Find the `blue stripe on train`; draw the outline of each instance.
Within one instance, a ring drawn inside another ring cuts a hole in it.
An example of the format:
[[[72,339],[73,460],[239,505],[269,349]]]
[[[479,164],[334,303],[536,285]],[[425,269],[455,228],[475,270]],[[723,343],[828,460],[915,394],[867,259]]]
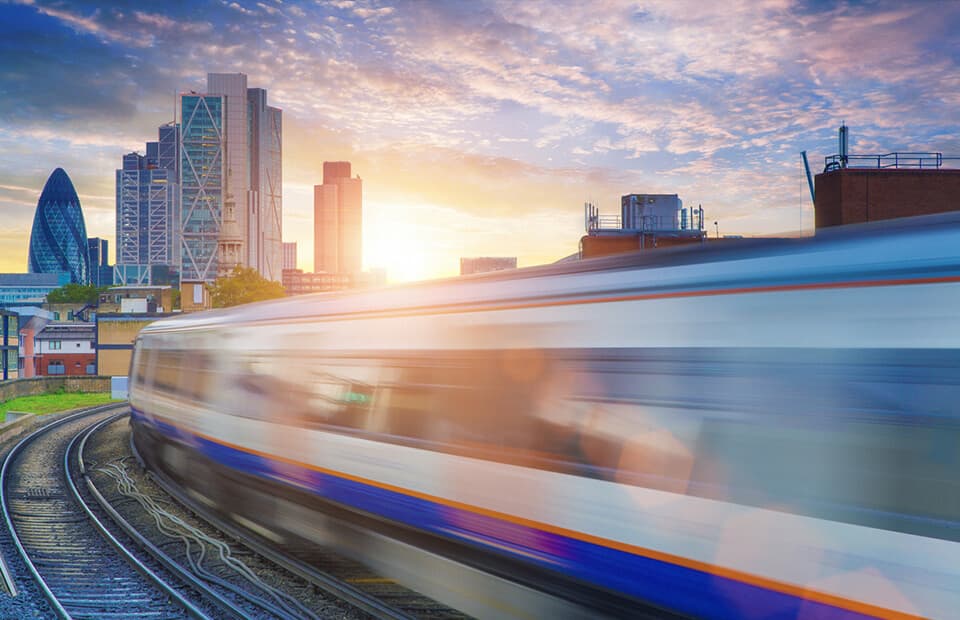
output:
[[[836,620],[862,619],[869,616],[697,570],[549,532],[301,467],[289,465],[193,435],[190,441],[207,457],[223,465],[258,477],[276,480],[307,490],[323,498],[439,535],[481,545],[512,557],[679,612],[705,618],[734,619],[746,617],[776,620],[793,620],[802,610],[805,617]],[[167,436],[184,437],[184,429],[156,420],[148,420],[133,409],[138,422],[148,424]]]

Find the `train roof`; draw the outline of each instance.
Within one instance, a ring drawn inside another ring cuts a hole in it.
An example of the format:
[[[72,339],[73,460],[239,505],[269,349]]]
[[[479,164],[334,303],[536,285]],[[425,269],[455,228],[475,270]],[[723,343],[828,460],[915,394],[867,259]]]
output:
[[[947,213],[820,229],[814,237],[728,239],[721,243],[712,242],[545,265],[366,289],[310,294],[242,305],[237,307],[186,314],[164,319],[144,328],[144,332],[202,328],[228,323],[283,320],[311,316],[421,309],[427,312],[435,308],[517,299],[535,299],[544,295],[529,279],[555,279],[562,276],[598,275],[696,265],[705,266],[722,262],[814,251],[859,242],[870,244],[889,239],[946,230],[960,231],[960,212]]]

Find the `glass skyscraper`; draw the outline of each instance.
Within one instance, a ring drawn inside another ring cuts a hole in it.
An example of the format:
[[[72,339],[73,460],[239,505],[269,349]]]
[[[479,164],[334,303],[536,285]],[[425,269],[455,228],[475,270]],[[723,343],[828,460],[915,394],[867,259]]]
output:
[[[181,234],[181,281],[212,281],[217,277],[217,256],[223,213],[223,175],[224,143],[223,124],[224,97],[184,93],[181,97]]]
[[[117,237],[117,257],[114,280],[123,285],[167,284],[179,268],[179,201],[180,197],[178,181],[179,124],[169,123],[159,127],[159,141],[146,143],[146,156],[131,152],[123,157],[122,168],[116,171]]]
[[[49,177],[42,191],[35,214],[29,247],[28,268],[29,273],[46,273],[69,272],[71,282],[87,285],[90,281],[89,260],[86,230],[79,199],[70,178],[62,168],[56,168]]]
[[[96,237],[88,238],[88,254],[90,266],[90,279],[92,284],[97,287],[106,286],[111,286],[113,283],[113,277],[114,269],[109,265],[108,246],[108,240]]]
[[[279,281],[282,273],[281,228],[282,217],[281,110],[267,105],[267,90],[247,87],[247,76],[240,73],[226,74],[210,73],[206,93],[185,93],[181,95],[181,231],[181,281],[208,282],[240,265],[254,268],[266,278]]]

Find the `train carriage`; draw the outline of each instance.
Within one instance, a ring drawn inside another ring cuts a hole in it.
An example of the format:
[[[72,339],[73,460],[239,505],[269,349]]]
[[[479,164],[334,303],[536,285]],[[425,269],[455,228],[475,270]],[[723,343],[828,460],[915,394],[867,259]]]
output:
[[[190,485],[196,495],[271,538],[321,539],[316,515],[335,514],[459,563],[515,579],[570,605],[570,616],[589,610],[624,616],[638,609],[715,618],[950,617],[960,606],[960,316],[960,217],[934,216],[840,231],[812,239],[675,250],[384,289],[301,297],[167,319],[143,329],[135,346],[130,394],[136,445],[146,460]]]

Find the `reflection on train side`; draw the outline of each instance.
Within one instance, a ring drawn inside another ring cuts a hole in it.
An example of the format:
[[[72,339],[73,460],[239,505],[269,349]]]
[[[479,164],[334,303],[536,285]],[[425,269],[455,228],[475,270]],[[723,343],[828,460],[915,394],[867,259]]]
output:
[[[960,486],[954,474],[960,462],[960,427],[951,411],[960,398],[960,378],[949,372],[960,365],[960,354],[950,351],[736,349],[638,349],[387,352],[377,355],[249,352],[215,364],[203,351],[144,349],[135,361],[137,377],[154,377],[145,387],[158,397],[182,385],[181,397],[213,404],[215,409],[254,419],[267,417],[293,428],[313,428],[447,453],[749,505],[933,537],[960,540],[951,524],[960,521]],[[887,387],[896,378],[897,390]]]

